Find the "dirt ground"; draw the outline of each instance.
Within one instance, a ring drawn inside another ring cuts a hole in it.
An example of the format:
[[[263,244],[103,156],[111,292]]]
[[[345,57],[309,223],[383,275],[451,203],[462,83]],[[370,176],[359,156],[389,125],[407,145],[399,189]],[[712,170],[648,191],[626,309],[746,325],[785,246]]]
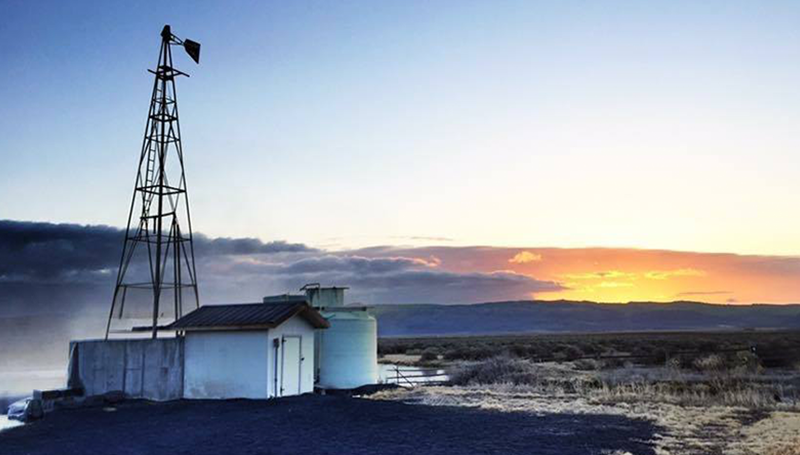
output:
[[[0,433],[0,453],[5,455],[22,454],[224,454],[400,454],[423,453],[427,455],[450,454],[537,454],[545,455],[626,454],[644,455],[656,453],[652,441],[662,430],[649,421],[617,415],[509,412],[452,406],[421,406],[395,401],[329,396],[309,395],[270,401],[243,400],[221,401],[181,401],[158,403],[139,401],[125,402],[114,406],[55,411],[42,420]]]
[[[652,402],[621,402],[615,403],[601,402],[575,394],[543,394],[531,388],[499,385],[466,387],[421,387],[410,390],[400,390],[378,393],[370,398],[430,406],[460,406],[465,408],[529,413],[535,415],[557,415],[561,413],[616,416],[652,421],[658,430],[653,436],[656,453],[660,455],[800,455],[800,411],[759,410],[730,406],[697,406]]]

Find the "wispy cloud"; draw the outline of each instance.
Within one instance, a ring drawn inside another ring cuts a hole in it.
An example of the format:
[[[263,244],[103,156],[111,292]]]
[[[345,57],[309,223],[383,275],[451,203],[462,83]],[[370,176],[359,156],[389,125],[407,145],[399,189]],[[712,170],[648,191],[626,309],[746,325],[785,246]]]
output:
[[[522,264],[534,262],[538,262],[542,260],[542,255],[540,254],[528,251],[523,251],[518,253],[507,261],[511,263]]]
[[[615,279],[630,279],[628,280],[637,279],[640,275],[637,273],[625,272],[617,270],[610,270],[604,271],[578,273],[569,273],[561,274],[562,277],[569,280],[592,280]]]
[[[451,242],[455,240],[449,237],[439,236],[393,236],[390,238],[401,240],[423,241],[440,242]]]
[[[635,285],[632,283],[627,282],[611,281],[603,281],[598,284],[599,287],[604,288],[623,288],[632,287]]]
[[[675,277],[702,277],[707,275],[706,271],[690,268],[681,268],[683,269],[655,271],[648,271],[643,274],[645,278],[657,280],[663,280]]]
[[[664,280],[676,277],[699,277],[706,276],[706,272],[690,268],[684,268],[672,270],[650,270],[639,272],[632,272],[617,270],[598,271],[594,272],[576,273],[568,273],[560,275],[566,279],[573,280],[590,280],[613,279],[619,279],[634,280],[642,278],[657,280]]]

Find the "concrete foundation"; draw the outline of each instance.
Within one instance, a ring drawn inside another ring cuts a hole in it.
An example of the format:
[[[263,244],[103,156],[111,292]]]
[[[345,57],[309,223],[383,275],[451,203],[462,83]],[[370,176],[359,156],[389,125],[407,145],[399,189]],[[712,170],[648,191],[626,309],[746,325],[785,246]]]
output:
[[[68,387],[83,388],[86,396],[102,395],[111,392],[122,392],[128,397],[161,401],[179,399],[183,397],[183,360],[184,344],[182,338],[101,340],[76,341],[70,342],[70,363],[68,379]]]

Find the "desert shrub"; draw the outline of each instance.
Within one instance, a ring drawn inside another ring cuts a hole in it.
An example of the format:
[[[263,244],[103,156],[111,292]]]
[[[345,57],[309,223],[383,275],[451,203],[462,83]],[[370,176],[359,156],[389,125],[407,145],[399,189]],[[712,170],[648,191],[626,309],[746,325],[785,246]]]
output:
[[[669,357],[669,353],[666,349],[662,348],[657,348],[653,350],[652,364],[664,364]]]
[[[464,358],[460,355],[462,350],[455,348],[451,348],[453,349],[449,349],[444,352],[443,357],[446,360],[460,360]]]
[[[429,362],[438,360],[438,350],[432,348],[428,348],[423,351],[420,357],[420,361],[425,362]]]
[[[580,359],[573,363],[575,369],[583,371],[592,371],[597,370],[601,368],[601,362],[594,359]]]
[[[535,347],[527,344],[523,344],[513,344],[507,348],[511,355],[521,358],[526,358],[530,359],[539,357],[539,353]]]
[[[643,344],[635,346],[631,353],[632,355],[636,356],[634,359],[637,364],[648,366],[657,366],[664,365],[668,358],[668,352],[665,348],[652,344]]]
[[[508,352],[510,355],[525,359],[535,360],[540,359],[549,358],[553,356],[552,348],[553,347],[546,343],[535,343],[518,342],[512,343],[503,346],[504,351]]]
[[[585,356],[585,353],[577,346],[573,344],[563,344],[559,346],[558,352],[555,356],[564,358],[566,360],[575,360]]]
[[[722,356],[715,354],[710,354],[702,357],[695,358],[692,363],[693,367],[700,372],[711,373],[719,372],[727,369],[726,364]]]
[[[396,354],[401,354],[405,352],[405,346],[398,344],[394,344],[380,340],[378,344],[378,354],[382,356]]]
[[[723,347],[718,345],[720,344],[710,341],[706,341],[700,340],[693,348],[693,350],[704,352],[713,352]]]
[[[656,347],[648,343],[644,343],[634,346],[631,350],[631,354],[635,355],[648,356],[653,355],[653,351],[655,351]]]
[[[795,365],[795,360],[791,354],[792,353],[780,353],[780,354],[769,356],[760,356],[760,363],[766,368],[791,368]]]
[[[733,368],[740,373],[744,373],[759,374],[763,372],[763,368],[758,358],[755,354],[748,352],[738,352],[732,359]]]
[[[739,352],[731,354],[710,354],[693,358],[683,358],[679,367],[689,369],[707,374],[718,375],[722,374],[738,376],[749,374],[761,374],[763,371],[759,358],[755,355],[749,352]]]
[[[598,355],[602,352],[602,348],[599,344],[592,342],[588,342],[586,343],[581,343],[579,346],[581,351],[587,356],[591,356]]]
[[[533,384],[537,382],[536,366],[529,361],[505,355],[490,358],[479,363],[472,365],[464,366],[451,375],[450,382],[456,385],[502,384],[512,384],[516,385]]]
[[[690,355],[676,355],[669,358],[669,366],[673,368],[678,369],[688,370],[695,369],[694,362],[696,358]]]
[[[523,359],[552,359],[556,354],[561,361],[575,360],[579,352],[590,358],[618,353],[629,353],[638,357],[632,360],[638,365],[651,366],[663,366],[667,360],[675,357],[679,360],[669,360],[672,367],[679,361],[681,369],[697,372],[694,362],[698,355],[702,356],[726,349],[745,349],[752,345],[757,346],[758,359],[753,359],[748,352],[738,353],[746,357],[737,357],[737,353],[721,354],[728,368],[747,371],[754,371],[772,368],[791,369],[800,363],[800,331],[787,332],[673,333],[621,333],[599,334],[547,334],[457,337],[383,338],[379,340],[379,354],[423,354],[428,348],[435,348],[444,360],[455,362],[460,360],[479,361],[505,353]],[[623,365],[623,361],[607,360],[605,368],[617,368]]]
[[[601,369],[614,369],[621,368],[625,366],[625,360],[620,358],[609,358],[601,360],[600,365]]]
[[[670,357],[666,360],[665,365],[666,369],[674,372],[680,370],[682,367],[682,363],[680,358],[676,357]]]
[[[454,348],[445,352],[444,357],[447,360],[483,360],[497,355],[498,353],[497,349],[489,346],[481,345],[470,346],[465,345],[454,347]]]

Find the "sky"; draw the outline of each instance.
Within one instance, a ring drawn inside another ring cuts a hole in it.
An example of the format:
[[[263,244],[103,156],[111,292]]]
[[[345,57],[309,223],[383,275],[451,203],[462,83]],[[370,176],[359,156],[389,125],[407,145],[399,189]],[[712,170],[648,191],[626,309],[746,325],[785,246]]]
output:
[[[723,303],[800,301],[797,284],[800,220],[796,207],[800,112],[800,4],[793,2],[573,2],[62,2],[2,0],[0,10],[0,217],[29,227],[47,223],[124,228],[149,98],[161,27],[168,22],[176,35],[202,42],[201,65],[176,54],[176,66],[192,75],[177,82],[194,228],[209,238],[303,245],[309,257],[282,259],[285,266],[313,257],[334,272],[381,266],[383,260],[408,273],[402,279],[437,277],[424,286],[414,281],[393,297],[416,301],[477,301],[511,297],[572,298],[606,301],[695,299]],[[277,260],[258,252],[244,260],[239,255],[207,266],[221,268],[248,262],[268,282]],[[363,299],[386,300],[389,287],[401,285],[396,281],[361,281]],[[465,284],[448,294],[441,293],[442,276]],[[260,288],[264,291],[290,284],[275,279]],[[368,273],[329,276],[354,281]]]

